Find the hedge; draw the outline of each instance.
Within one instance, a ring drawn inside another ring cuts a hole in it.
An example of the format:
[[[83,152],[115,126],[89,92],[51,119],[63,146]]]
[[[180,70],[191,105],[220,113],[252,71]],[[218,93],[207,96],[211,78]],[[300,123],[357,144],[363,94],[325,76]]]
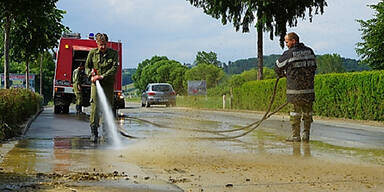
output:
[[[18,127],[23,123],[24,123],[26,119],[37,112],[41,108],[42,97],[35,93],[29,90],[25,89],[11,88],[13,89],[0,89],[0,140],[6,139],[12,137],[19,135],[21,133],[22,127]]]
[[[314,104],[314,111],[315,115],[331,117],[367,120],[373,120],[380,121],[384,120],[384,71],[367,71],[365,72],[341,73],[337,73],[321,75],[316,75],[315,80],[315,88],[316,100]],[[258,110],[263,111],[267,109],[273,90],[275,80],[266,80],[262,81],[253,81],[245,83],[240,87],[234,89],[234,108],[241,109]],[[273,109],[286,102],[286,97],[285,92],[286,88],[286,78],[279,80],[278,88]],[[289,111],[289,108],[284,108],[283,111]]]

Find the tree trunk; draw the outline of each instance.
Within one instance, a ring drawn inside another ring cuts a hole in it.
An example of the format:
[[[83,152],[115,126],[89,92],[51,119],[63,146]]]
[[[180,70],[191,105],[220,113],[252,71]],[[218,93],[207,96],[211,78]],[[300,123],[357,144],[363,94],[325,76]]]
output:
[[[40,95],[43,96],[43,80],[42,69],[43,57],[44,53],[41,54],[40,63]]]
[[[263,26],[259,25],[257,27],[257,37],[258,35],[257,41],[258,57],[257,61],[258,63],[258,75],[257,79],[260,80],[264,79],[263,78],[263,32],[262,27]]]
[[[29,60],[27,57],[26,62],[26,89],[29,89]]]
[[[4,27],[4,88],[7,89],[8,89],[10,85],[9,84],[9,50],[10,38],[9,38],[11,19],[9,15],[6,18],[5,24]]]

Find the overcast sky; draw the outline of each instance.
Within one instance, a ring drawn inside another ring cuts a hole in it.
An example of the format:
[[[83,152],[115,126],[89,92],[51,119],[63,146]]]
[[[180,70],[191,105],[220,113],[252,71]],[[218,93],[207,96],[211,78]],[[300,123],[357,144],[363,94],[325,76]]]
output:
[[[64,16],[63,23],[73,31],[81,33],[83,38],[87,37],[90,32],[102,32],[107,33],[110,39],[114,41],[122,40],[123,46],[123,68],[134,68],[142,61],[156,55],[165,56],[183,63],[193,63],[198,51],[216,52],[220,61],[225,62],[248,58],[256,56],[256,33],[254,29],[247,33],[236,32],[231,23],[224,26],[221,22],[203,13],[203,10],[192,6],[188,0],[66,0],[59,0],[57,7],[67,12]],[[355,50],[355,44],[361,40],[360,26],[356,19],[366,20],[372,18],[374,11],[366,5],[377,4],[380,0],[327,0],[328,5],[323,15],[315,15],[312,23],[306,20],[300,20],[297,27],[288,29],[288,31],[294,31],[298,33],[302,42],[313,48],[316,54],[336,53],[344,57],[358,59]],[[269,39],[269,34],[264,34],[264,55],[281,54],[283,50],[279,47],[278,36],[273,41]]]

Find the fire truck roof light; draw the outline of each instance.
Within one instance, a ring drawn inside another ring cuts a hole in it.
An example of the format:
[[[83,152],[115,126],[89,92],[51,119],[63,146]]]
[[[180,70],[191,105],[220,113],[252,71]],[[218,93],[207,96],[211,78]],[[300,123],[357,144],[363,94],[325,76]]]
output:
[[[67,44],[65,44],[65,48],[68,49],[69,47],[69,45]]]
[[[94,39],[94,33],[89,33],[89,39]]]

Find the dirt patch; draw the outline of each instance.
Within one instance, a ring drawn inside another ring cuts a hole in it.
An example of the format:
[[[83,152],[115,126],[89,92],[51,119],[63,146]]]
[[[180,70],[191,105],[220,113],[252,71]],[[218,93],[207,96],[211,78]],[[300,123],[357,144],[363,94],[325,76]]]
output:
[[[268,190],[287,191],[376,191],[384,189],[384,167],[378,165],[370,164],[347,162],[343,162],[335,160],[324,160],[302,155],[283,155],[253,152],[234,152],[218,147],[214,141],[189,140],[177,139],[192,133],[179,133],[168,134],[162,138],[157,138],[147,139],[132,145],[124,151],[122,155],[128,162],[137,164],[143,168],[149,173],[153,174],[157,177],[166,180],[179,186],[186,191],[264,191]]]

